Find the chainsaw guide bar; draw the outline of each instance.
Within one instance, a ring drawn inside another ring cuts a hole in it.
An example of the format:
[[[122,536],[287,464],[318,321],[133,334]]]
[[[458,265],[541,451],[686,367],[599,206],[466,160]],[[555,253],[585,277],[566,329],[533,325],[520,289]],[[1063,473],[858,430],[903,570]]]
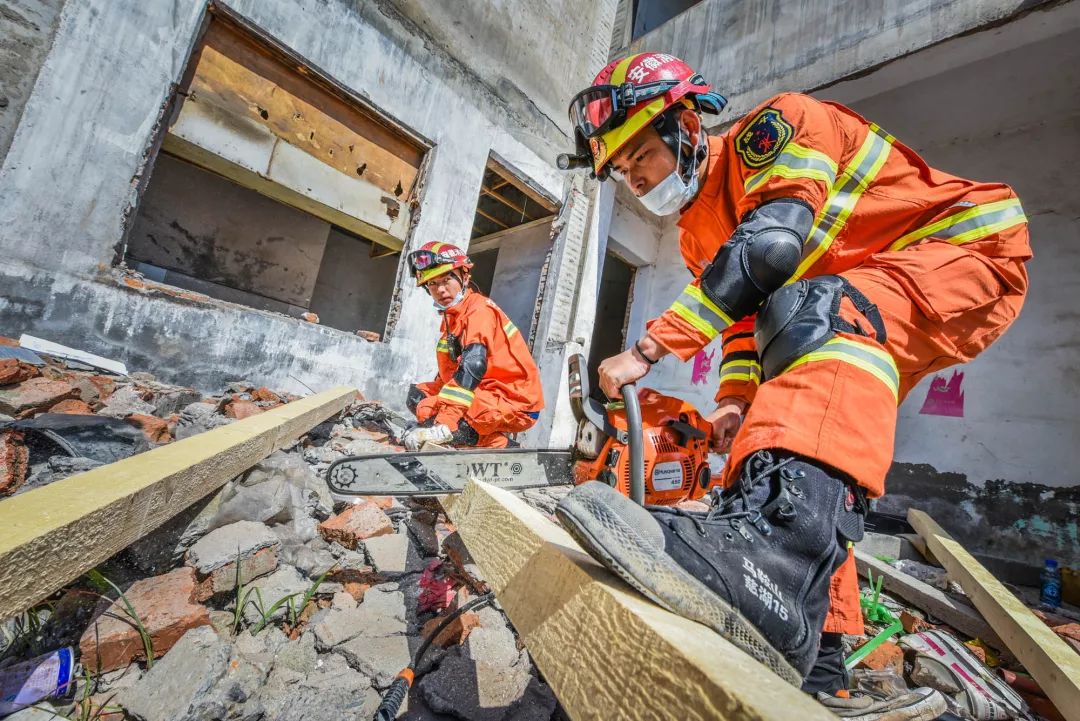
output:
[[[327,470],[327,480],[334,500],[351,502],[358,496],[405,496],[438,495],[462,492],[471,478],[505,489],[514,490],[573,484],[572,457],[570,451],[510,449],[505,450],[457,450],[378,454],[349,457],[335,461]]]

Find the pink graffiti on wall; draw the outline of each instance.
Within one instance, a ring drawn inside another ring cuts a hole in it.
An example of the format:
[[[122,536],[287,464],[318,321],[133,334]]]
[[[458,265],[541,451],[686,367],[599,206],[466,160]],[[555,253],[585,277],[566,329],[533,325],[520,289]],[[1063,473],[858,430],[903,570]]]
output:
[[[932,381],[924,403],[920,411],[921,414],[955,417],[964,417],[964,393],[961,388],[964,377],[963,373],[959,371],[953,371],[952,376],[948,380],[943,376],[935,376]]]
[[[698,385],[707,383],[709,379],[709,375],[712,369],[712,362],[717,351],[715,349],[710,353],[706,354],[704,350],[698,352],[694,357],[694,361],[692,371],[692,377],[691,381],[692,385]]]

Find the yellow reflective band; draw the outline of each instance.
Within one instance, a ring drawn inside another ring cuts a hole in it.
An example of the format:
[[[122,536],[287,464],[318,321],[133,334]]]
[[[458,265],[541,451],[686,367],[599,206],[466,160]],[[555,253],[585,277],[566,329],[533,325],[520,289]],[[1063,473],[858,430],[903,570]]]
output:
[[[608,84],[615,85],[621,85],[625,82],[628,69],[632,62],[643,54],[631,54],[619,62],[613,70]]]
[[[602,149],[601,157],[593,161],[597,166],[607,162],[614,155],[642,128],[652,121],[665,108],[665,96],[660,96],[653,101],[636,112],[621,125],[603,134],[600,138]]]
[[[473,392],[459,386],[447,384],[443,386],[439,393],[439,397],[449,402],[466,406],[470,406],[475,398]]]
[[[513,337],[512,336],[519,331],[512,321],[508,321],[504,326],[504,332],[507,338]]]
[[[827,250],[843,228],[861,195],[871,184],[885,162],[891,150],[894,138],[875,124],[871,124],[867,136],[856,155],[843,169],[836,181],[816,219],[807,242],[802,261],[788,283],[792,283],[802,277]]]
[[[1004,200],[973,206],[923,227],[905,235],[889,246],[888,250],[893,251],[901,250],[928,237],[958,245],[987,237],[1002,230],[1028,222],[1018,198],[1009,198]]]
[[[747,382],[760,383],[762,373],[760,364],[754,361],[743,360],[741,361],[733,361],[726,363],[721,366],[719,380],[721,384],[732,381],[743,381]]]
[[[419,273],[418,283],[422,285],[433,278],[451,271],[455,268],[450,264],[443,264],[433,266]]]
[[[837,165],[831,158],[821,152],[792,143],[788,143],[770,166],[748,177],[743,185],[748,194],[775,176],[791,179],[798,178],[805,178],[822,182],[831,190],[836,177]]]
[[[785,373],[799,366],[816,361],[837,360],[859,368],[881,381],[889,390],[895,401],[898,401],[899,389],[899,373],[893,359],[886,351],[866,344],[848,340],[839,336],[825,343],[818,349],[799,358],[784,369]]]
[[[721,331],[733,324],[733,320],[709,299],[698,287],[691,283],[686,286],[678,298],[672,305],[670,309],[705,335],[711,340],[717,336]]]
[[[669,309],[686,321],[710,340],[714,339],[721,332],[699,316],[680,302],[676,300]]]
[[[444,338],[439,340],[436,350],[440,353],[450,353],[450,347],[448,341]]]

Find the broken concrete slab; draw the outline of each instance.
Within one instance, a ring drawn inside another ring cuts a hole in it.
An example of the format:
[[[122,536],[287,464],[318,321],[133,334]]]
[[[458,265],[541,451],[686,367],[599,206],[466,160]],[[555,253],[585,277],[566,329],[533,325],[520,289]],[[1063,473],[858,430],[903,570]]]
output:
[[[286,668],[300,673],[307,674],[313,672],[317,668],[319,659],[316,649],[314,633],[308,632],[295,641],[289,642],[278,648],[274,654],[274,667]]]
[[[277,721],[311,721],[315,719],[372,719],[381,697],[372,687],[367,677],[351,668],[341,656],[332,654],[321,659],[321,667],[305,676],[287,669],[274,669],[264,686],[244,708],[243,718],[262,718]]]
[[[312,626],[318,650],[328,651],[359,636],[372,638],[406,633],[408,615],[404,594],[391,584],[383,584],[367,589],[362,601],[355,609],[332,609],[319,621]]]
[[[351,667],[368,677],[376,688],[382,690],[389,687],[400,671],[411,663],[411,655],[409,637],[404,635],[374,636],[361,635],[335,648],[335,652],[341,654]]]
[[[258,579],[248,585],[252,592],[248,597],[249,604],[244,609],[245,620],[250,624],[259,623],[263,617],[262,611],[266,611],[281,599],[291,596],[292,606],[299,606],[303,597],[312,584],[300,574],[297,569],[289,565],[283,565],[269,575]],[[279,607],[268,617],[272,620],[276,621],[286,617],[289,601]],[[297,613],[303,609],[296,608]],[[260,611],[260,597],[262,610]]]
[[[144,400],[142,392],[134,385],[126,385],[117,389],[108,399],[107,403],[98,411],[98,415],[122,419],[130,415],[135,414],[150,416],[154,413],[154,406]]]
[[[217,412],[217,404],[198,402],[189,405],[181,411],[177,424],[175,436],[178,441],[233,422],[234,421]]]
[[[225,709],[220,700],[209,693],[227,671],[230,657],[230,644],[217,636],[209,627],[203,626],[189,631],[178,641],[169,654],[156,663],[134,686],[117,694],[115,702],[140,721],[201,721],[208,718],[225,718]]]
[[[237,582],[237,563],[240,568],[239,577],[240,583],[247,583],[277,568],[279,540],[264,524],[252,521],[240,521],[212,531],[195,543],[186,553],[186,563],[197,570],[203,588],[199,599],[205,599],[214,594],[234,590]]]
[[[406,574],[417,573],[423,570],[423,560],[418,553],[410,535],[406,533],[397,533],[366,539],[363,543],[363,547],[369,562],[376,572],[388,579],[394,579]]]
[[[134,609],[135,614],[151,638],[155,658],[164,655],[189,629],[210,625],[208,608],[196,602],[197,582],[194,569],[184,567],[160,576],[137,581],[125,592],[125,596]],[[145,650],[141,636],[123,601],[117,598],[106,612],[91,624],[83,634],[79,645],[82,662],[85,667],[101,672],[127,667],[135,659],[145,659]]]

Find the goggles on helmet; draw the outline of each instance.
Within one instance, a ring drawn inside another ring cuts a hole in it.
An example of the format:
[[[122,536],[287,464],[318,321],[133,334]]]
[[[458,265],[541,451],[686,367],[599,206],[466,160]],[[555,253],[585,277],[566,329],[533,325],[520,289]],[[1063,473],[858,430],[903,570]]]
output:
[[[580,92],[572,100],[569,107],[569,116],[572,124],[586,138],[593,138],[621,125],[625,122],[629,109],[660,96],[674,88],[684,81],[674,80],[664,80],[646,84],[638,85],[628,82],[621,85],[596,85]]]
[[[447,264],[452,264],[461,259],[460,256],[451,256],[427,250],[416,250],[409,254],[408,260],[412,273],[415,274],[436,265]]]

